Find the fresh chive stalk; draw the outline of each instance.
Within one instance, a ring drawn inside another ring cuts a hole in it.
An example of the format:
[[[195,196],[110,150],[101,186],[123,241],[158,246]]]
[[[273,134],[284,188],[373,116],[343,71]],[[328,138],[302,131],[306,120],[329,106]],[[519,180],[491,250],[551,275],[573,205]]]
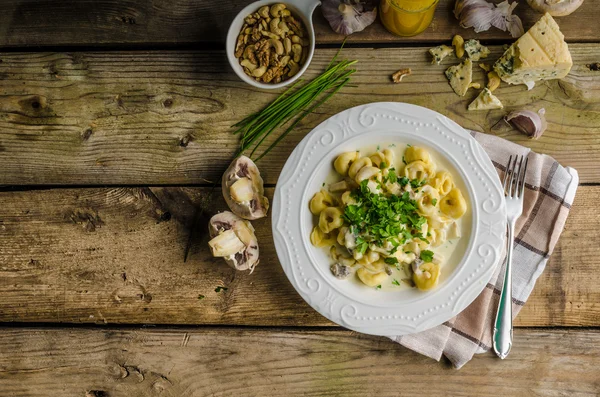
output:
[[[278,128],[291,122],[285,131],[266,149],[254,161],[260,160],[288,135],[302,120],[330,98],[349,82],[351,75],[357,70],[349,68],[357,62],[345,60],[336,62],[339,50],[324,72],[308,83],[299,88],[302,79],[295,83],[265,108],[258,112],[252,114],[232,126],[236,128],[233,134],[241,134],[239,154],[253,147],[250,155],[251,159],[267,138]]]

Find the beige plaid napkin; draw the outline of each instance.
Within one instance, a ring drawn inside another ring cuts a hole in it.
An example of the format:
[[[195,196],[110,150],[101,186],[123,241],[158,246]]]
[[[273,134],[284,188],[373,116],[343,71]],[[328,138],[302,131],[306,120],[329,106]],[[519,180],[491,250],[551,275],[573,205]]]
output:
[[[528,148],[510,142],[498,137],[472,131],[472,136],[480,143],[487,153],[501,176],[510,155],[528,155],[529,160],[523,214],[517,223],[515,245],[513,253],[513,316],[516,317],[528,298],[538,277],[542,273],[562,231],[575,196],[579,178],[576,170],[569,167],[563,167],[551,157],[530,152]],[[444,355],[451,361],[456,368],[460,368],[470,360],[475,353],[482,353],[491,349],[493,327],[505,268],[504,264],[497,269],[486,287],[476,300],[461,313],[447,322],[432,329],[416,334],[391,338],[393,340],[414,351],[438,360]]]

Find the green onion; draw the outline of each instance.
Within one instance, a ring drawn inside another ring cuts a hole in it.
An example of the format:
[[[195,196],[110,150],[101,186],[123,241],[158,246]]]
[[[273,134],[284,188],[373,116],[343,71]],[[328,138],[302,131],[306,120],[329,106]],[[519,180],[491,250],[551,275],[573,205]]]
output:
[[[313,80],[299,88],[300,80],[295,83],[264,109],[248,116],[231,127],[237,128],[232,134],[241,134],[239,154],[253,147],[250,155],[251,159],[267,138],[279,127],[291,123],[276,140],[254,160],[258,161],[268,153],[280,142],[308,115],[338,92],[349,81],[351,75],[357,70],[348,68],[358,62],[345,60],[336,62],[339,50],[324,72]]]

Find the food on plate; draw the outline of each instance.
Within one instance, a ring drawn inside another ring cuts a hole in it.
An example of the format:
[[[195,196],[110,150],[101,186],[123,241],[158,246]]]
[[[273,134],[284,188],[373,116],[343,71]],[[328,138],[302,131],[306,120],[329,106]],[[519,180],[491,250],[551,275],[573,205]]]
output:
[[[209,222],[209,231],[211,239],[208,243],[213,257],[222,257],[228,265],[237,270],[249,270],[251,274],[259,261],[259,250],[257,238],[254,233],[254,229],[250,222],[239,217],[233,213],[227,211],[214,215]]]
[[[446,76],[451,86],[457,95],[464,96],[469,88],[473,87],[475,88],[479,88],[479,83],[472,83],[472,61],[469,59],[467,59],[460,64],[449,67],[445,72],[445,76]]]
[[[321,6],[323,15],[327,20],[331,28],[337,33],[347,35],[356,32],[361,31],[374,22],[377,16],[377,2],[373,0],[323,0]]]
[[[509,4],[508,0],[495,5],[484,0],[457,0],[455,4],[454,13],[455,17],[460,21],[460,25],[464,28],[468,28],[473,27],[476,33],[489,30],[493,26],[503,31],[509,31],[512,37],[520,37],[523,33],[523,28],[522,23],[519,17],[513,14],[514,8],[519,4],[516,2]]]
[[[493,95],[490,89],[484,88],[476,98],[476,99],[471,102],[468,107],[468,111],[479,110],[483,110],[502,109],[503,105],[497,97]]]
[[[464,39],[459,35],[455,35],[453,38],[452,43],[453,48],[454,47],[456,56],[459,60],[460,59],[464,56],[465,50],[464,43]]]
[[[520,131],[533,139],[538,139],[547,128],[547,123],[545,117],[545,109],[541,108],[537,113],[529,110],[524,110],[514,111],[505,117],[504,119]]]
[[[448,55],[452,54],[453,50],[453,48],[445,45],[440,45],[440,46],[429,49],[429,52],[432,56],[432,64],[434,63],[439,65]]]
[[[409,75],[412,73],[410,68],[405,68],[399,70],[392,75],[392,79],[394,83],[400,83],[404,77]]]
[[[490,50],[486,47],[480,44],[479,40],[470,39],[464,42],[464,50],[466,53],[468,58],[473,61],[477,61],[483,58],[485,58],[490,54]]]
[[[510,46],[498,61],[494,64],[494,69],[502,80],[511,84],[526,84],[530,90],[534,85],[534,81],[564,78],[568,74],[573,64],[571,56],[563,35],[558,26],[550,14],[545,14],[531,29]]]
[[[264,196],[264,189],[263,180],[257,167],[251,159],[245,156],[241,156],[233,160],[233,161],[223,175],[222,180],[222,192],[226,202],[233,213],[242,218],[250,220],[258,219],[266,216],[269,206],[268,198]]]
[[[375,152],[351,151],[339,154],[332,164],[337,177],[335,182],[315,193],[308,204],[311,212],[315,217],[315,225],[310,234],[310,241],[315,247],[326,247],[332,262],[330,269],[335,278],[346,279],[356,272],[355,278],[367,286],[379,289],[383,285],[400,286],[399,280],[407,280],[421,290],[432,289],[438,282],[446,258],[440,251],[443,244],[447,251],[454,248],[450,240],[460,240],[462,227],[461,219],[469,209],[461,190],[456,185],[452,174],[435,161],[432,153],[425,148],[407,145],[405,150],[396,155],[395,144],[383,150],[378,147]]]
[[[270,6],[266,5],[244,18],[244,24],[238,36],[235,48],[235,55],[247,75],[262,83],[279,83],[293,77],[306,61],[308,54],[310,41],[307,32],[300,19],[292,14],[285,4],[279,3]]]
[[[569,15],[579,8],[583,4],[583,0],[527,0],[527,1],[531,8],[543,13],[548,13],[553,16],[564,16]]]

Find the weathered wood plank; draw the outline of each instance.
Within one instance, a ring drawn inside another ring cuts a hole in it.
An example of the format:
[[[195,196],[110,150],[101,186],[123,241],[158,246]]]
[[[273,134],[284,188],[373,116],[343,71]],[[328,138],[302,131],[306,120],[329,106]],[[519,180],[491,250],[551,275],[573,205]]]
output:
[[[230,21],[250,0],[220,1],[208,1],[180,0],[176,1],[156,0],[151,2],[140,0],[47,1],[39,2],[11,0],[0,3],[0,47],[81,46],[132,45],[176,45],[212,42],[224,43]],[[388,33],[378,20],[363,32],[355,33],[349,37],[349,42],[420,42],[447,41],[456,33],[475,37],[474,31],[460,28],[452,13],[455,0],[441,0],[431,27],[419,36],[408,38],[400,38]],[[592,1],[588,1],[575,13],[558,21],[568,41],[598,41],[599,37],[595,28],[599,13]],[[317,8],[314,19],[318,43],[340,43],[343,37],[334,33],[322,16],[321,10]],[[523,2],[517,9],[517,14],[521,16],[527,29],[541,16]],[[494,29],[476,36],[486,40],[511,40],[507,33]]]
[[[29,322],[203,324],[318,326],[334,325],[306,305],[290,285],[278,262],[272,242],[270,222],[264,219],[254,222],[261,247],[261,263],[252,275],[229,268],[219,259],[212,258],[207,248],[206,221],[200,221],[187,263],[182,262],[190,226],[196,210],[207,197],[207,189],[191,188],[93,189],[51,190],[0,193],[0,322],[20,321]],[[565,230],[551,260],[518,319],[518,326],[600,326],[600,283],[598,255],[600,236],[596,231],[600,214],[596,203],[600,187],[580,187]],[[210,205],[210,211],[226,209],[218,188]],[[227,291],[215,292],[216,286],[226,286]]]
[[[415,396],[448,395],[457,396],[597,396],[600,389],[599,355],[600,333],[596,330],[548,330],[516,329],[513,349],[507,360],[499,360],[490,353],[477,356],[459,371],[412,352],[385,338],[367,336],[339,330],[300,330],[215,328],[186,330],[159,329],[122,330],[74,329],[25,329],[3,328],[0,343],[0,376],[3,394],[15,397],[30,397],[42,395],[81,396],[94,389],[99,395],[112,397],[161,396],[256,396],[279,395],[302,396],[396,396],[400,395]]]
[[[127,184],[144,185],[195,184],[220,177],[237,148],[237,137],[231,134],[230,126],[251,112],[256,111],[276,97],[276,93],[256,90],[239,81],[229,70],[223,52],[153,51],[149,52],[13,53],[0,54],[0,170],[0,185],[47,184]],[[501,136],[553,156],[564,164],[574,166],[579,170],[582,182],[600,182],[600,72],[591,71],[584,65],[600,60],[600,48],[596,45],[571,45],[575,65],[570,75],[562,81],[543,82],[528,92],[524,86],[502,86],[496,93],[507,109],[488,112],[467,112],[466,106],[478,94],[472,89],[464,99],[453,93],[442,72],[452,61],[440,66],[430,65],[426,48],[384,49],[346,49],[343,56],[359,60],[353,85],[346,88],[309,117],[275,150],[260,165],[268,183],[275,183],[284,162],[298,142],[313,128],[328,117],[350,107],[376,101],[401,101],[425,106],[445,114],[467,128],[488,131],[508,111],[526,106],[537,109],[545,106],[549,127],[541,139],[533,141],[514,131],[502,132]],[[327,65],[336,50],[318,50],[307,77],[313,77]],[[390,83],[390,74],[402,67],[411,67],[414,73],[399,84]],[[484,83],[484,74],[476,67],[475,80]],[[500,47],[494,47],[493,58],[501,53]]]

